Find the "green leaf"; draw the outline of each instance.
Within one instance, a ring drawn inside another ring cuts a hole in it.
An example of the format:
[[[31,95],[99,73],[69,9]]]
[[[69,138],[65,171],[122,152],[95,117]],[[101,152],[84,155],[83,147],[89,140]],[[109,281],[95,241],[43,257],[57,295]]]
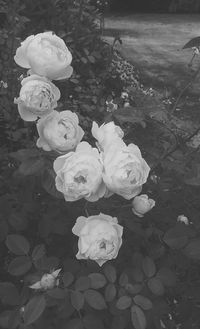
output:
[[[40,245],[36,245],[33,250],[32,253],[32,258],[33,262],[36,262],[44,256],[45,256],[46,253],[45,246],[44,244],[38,244]]]
[[[131,297],[127,296],[123,296],[121,297],[117,300],[116,307],[121,310],[124,310],[130,307],[132,303],[132,301]]]
[[[160,279],[155,277],[153,278],[151,278],[148,282],[148,286],[152,293],[157,296],[162,296],[164,293],[164,287]]]
[[[143,310],[147,310],[151,309],[153,305],[152,304],[151,299],[150,301],[147,297],[140,295],[136,295],[133,299],[135,303],[136,304],[142,308]]]
[[[0,299],[3,304],[12,305],[18,305],[20,301],[20,297],[17,289],[13,283],[9,282],[0,282]]]
[[[17,309],[17,313],[16,315],[16,310],[13,311],[7,310],[0,314],[0,327],[7,329],[13,329],[18,328],[21,321],[19,312]]]
[[[89,289],[84,292],[84,296],[88,304],[93,308],[97,310],[101,310],[107,308],[107,306],[105,302],[104,297],[97,291],[90,289]]]
[[[155,275],[156,271],[155,263],[154,262],[150,257],[146,256],[143,260],[142,264],[143,270],[146,276],[149,278]]]
[[[40,296],[35,296],[26,304],[23,315],[25,325],[30,325],[30,324],[35,322],[41,315],[45,309],[46,305],[46,301],[44,295],[38,295]]]
[[[99,289],[105,286],[107,282],[107,281],[104,275],[100,273],[92,273],[88,275],[88,276],[90,280],[90,287],[94,289]]]
[[[116,295],[117,291],[115,285],[113,283],[109,283],[106,288],[105,291],[105,299],[108,303],[109,302],[113,301]]]
[[[141,308],[136,305],[133,305],[131,308],[131,320],[134,328],[137,329],[145,329],[147,325],[147,323],[146,318],[144,313],[141,309]]]
[[[105,329],[103,322],[99,317],[96,316],[98,315],[92,314],[88,314],[84,316],[83,320],[84,328],[87,329]]]
[[[192,241],[185,247],[184,252],[186,256],[194,260],[200,260],[200,239],[196,239]]]
[[[70,272],[65,272],[62,277],[63,282],[65,287],[67,287],[71,285],[74,279],[74,277],[72,273]]]
[[[40,154],[38,150],[36,149],[22,149],[20,150],[19,150],[15,152],[9,153],[10,156],[17,160],[21,162],[25,161],[30,158],[38,157]]]
[[[73,319],[69,321],[68,321],[65,326],[66,327],[61,327],[64,329],[84,329],[81,319]]]
[[[78,290],[82,291],[87,290],[90,286],[90,281],[89,277],[86,276],[82,276],[78,278],[75,283],[75,289]]]
[[[137,282],[142,282],[144,278],[144,275],[141,268],[137,267],[138,268],[134,268],[132,271],[132,275],[133,279]]]
[[[79,291],[72,291],[70,296],[71,298],[71,302],[73,307],[78,311],[82,308],[83,308],[84,302],[84,297],[83,293],[82,293]]]
[[[113,283],[115,282],[117,277],[116,270],[112,265],[108,264],[106,264],[103,270],[104,270],[105,275],[107,278],[109,282]]]
[[[11,234],[9,235],[8,235],[5,242],[8,249],[16,255],[27,255],[30,249],[30,245],[28,241],[24,236],[15,234]]]
[[[66,295],[63,289],[62,289],[58,287],[54,288],[49,290],[47,290],[47,294],[51,297],[57,299],[63,299],[67,296]]]
[[[142,290],[143,286],[140,284],[132,284],[128,283],[125,287],[126,291],[130,294],[133,295],[137,294]]]
[[[62,199],[64,198],[62,193],[57,190],[55,184],[55,179],[56,175],[53,169],[48,169],[44,171],[42,177],[42,185],[43,187],[46,191],[48,193],[54,197],[59,198],[57,199]]]
[[[37,174],[41,174],[40,173],[44,168],[44,159],[40,158],[36,157],[38,158],[30,158],[22,162],[19,167],[19,172],[25,176]]]
[[[127,283],[128,285],[128,277],[126,273],[122,273],[119,278],[119,282],[120,286],[124,287]]]
[[[166,244],[173,249],[180,249],[184,247],[187,243],[188,242],[188,238],[185,232],[181,230],[180,226],[176,226],[168,230],[165,234],[163,239]]]
[[[32,263],[29,257],[27,256],[21,256],[14,258],[10,263],[8,267],[8,272],[13,275],[15,276],[19,276],[24,274],[28,272],[32,266]]]
[[[156,277],[160,279],[163,284],[167,287],[171,287],[175,285],[176,283],[176,276],[174,272],[170,269],[166,267],[162,267],[162,269],[161,267],[156,275]]]

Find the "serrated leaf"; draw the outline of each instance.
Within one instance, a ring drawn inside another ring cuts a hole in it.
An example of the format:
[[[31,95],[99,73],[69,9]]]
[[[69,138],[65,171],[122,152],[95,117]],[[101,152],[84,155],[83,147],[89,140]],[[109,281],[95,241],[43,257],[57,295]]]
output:
[[[84,292],[84,296],[88,304],[93,308],[97,310],[101,310],[107,308],[107,306],[105,302],[104,297],[97,291],[90,289],[89,289]]]
[[[115,282],[117,277],[116,270],[117,269],[113,268],[115,267],[109,264],[106,264],[103,270],[104,270],[105,275],[110,282],[113,283]]]
[[[16,234],[11,234],[7,236],[6,241],[5,240],[6,245],[10,251],[16,255],[27,255],[30,249],[30,245],[29,242],[24,236]]]
[[[131,308],[131,320],[134,328],[137,329],[145,329],[147,325],[147,323],[146,318],[144,313],[140,307],[136,305],[133,305]]]
[[[107,282],[107,281],[104,275],[100,273],[92,273],[88,275],[88,276],[90,280],[90,287],[94,289],[99,289],[105,286]]]
[[[84,301],[84,297],[83,293],[82,293],[79,291],[72,291],[70,296],[72,305],[78,312],[82,307],[83,309]]]
[[[185,49],[195,47],[199,47],[200,45],[200,37],[197,37],[193,38],[188,42],[184,45],[182,49]]]
[[[25,306],[23,316],[25,325],[30,325],[30,324],[35,322],[41,315],[45,309],[46,305],[46,301],[44,295],[40,295],[38,296],[34,296]]]
[[[156,275],[156,277],[160,279],[163,284],[168,287],[171,287],[175,285],[176,283],[176,276],[174,272],[170,269],[166,267],[162,267],[162,269],[161,267]]]
[[[9,282],[0,282],[0,299],[2,303],[2,304],[11,305],[18,305],[20,301],[20,297],[17,289],[13,283]]]
[[[38,158],[30,158],[22,162],[19,167],[19,171],[22,175],[26,176],[31,175],[38,174],[43,170],[44,166],[44,159],[40,158],[36,157]]]
[[[130,294],[134,295],[137,294],[142,290],[143,286],[140,284],[132,284],[128,283],[125,287],[126,291]]]
[[[131,297],[127,296],[123,296],[119,298],[116,303],[116,307],[121,310],[124,310],[130,307],[132,303],[132,301]]]
[[[32,258],[33,262],[36,262],[44,256],[45,256],[46,253],[45,246],[44,244],[38,244],[40,245],[36,245],[33,250],[32,253]]]
[[[109,283],[106,288],[105,291],[105,299],[108,303],[109,302],[113,301],[116,296],[117,292],[115,285],[113,283]]]
[[[24,274],[27,273],[32,266],[32,263],[29,257],[27,256],[21,256],[17,257],[11,261],[8,267],[8,272],[13,275],[15,276],[19,276]]]
[[[124,287],[127,283],[128,285],[128,277],[126,273],[122,273],[119,278],[119,282],[120,286]]]
[[[192,259],[196,260],[200,260],[200,239],[196,239],[192,241],[185,247],[184,252],[186,256]]]
[[[147,257],[144,257],[142,264],[143,272],[144,270],[145,275],[149,278],[155,275],[156,271],[155,263],[154,262],[150,257],[146,256]]]
[[[184,247],[187,243],[188,242],[188,238],[185,232],[182,232],[179,227],[174,227],[170,229],[165,233],[165,234],[163,238],[164,241],[167,245],[173,249],[180,249]]]
[[[140,295],[136,295],[133,299],[135,303],[136,304],[142,308],[143,310],[147,310],[151,309],[153,305],[152,304],[151,300],[144,296]]]
[[[165,290],[164,291],[164,287],[160,279],[155,277],[150,279],[149,278],[148,285],[148,286],[152,293],[157,296],[161,296],[163,295]]]
[[[75,289],[78,290],[82,291],[87,290],[90,286],[90,281],[89,277],[86,276],[82,276],[78,278],[75,283]]]
[[[65,287],[66,287],[70,286],[74,279],[74,277],[72,273],[70,272],[65,272],[62,277],[63,282]]]

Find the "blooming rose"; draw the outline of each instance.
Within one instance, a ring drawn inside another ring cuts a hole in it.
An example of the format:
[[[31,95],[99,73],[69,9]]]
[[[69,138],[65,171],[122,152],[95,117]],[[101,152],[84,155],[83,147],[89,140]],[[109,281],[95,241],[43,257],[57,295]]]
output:
[[[79,251],[76,255],[77,259],[90,259],[95,261],[101,266],[107,261],[116,258],[119,250],[121,246],[122,242],[123,226],[119,225],[116,217],[112,217],[108,215],[101,213],[98,215],[91,216],[87,218],[82,216],[77,219],[76,223],[72,229],[72,232],[79,237],[78,246]]]
[[[63,193],[66,201],[75,201],[79,199],[84,198],[89,201],[96,201],[100,198],[103,197],[106,192],[106,187],[103,182],[102,177],[103,165],[101,161],[99,152],[96,148],[92,148],[91,145],[86,142],[82,142],[78,144],[75,152],[71,152],[62,156],[58,157],[54,162],[54,169],[57,175],[56,178],[56,186],[57,190]]]
[[[46,151],[54,150],[61,153],[70,151],[74,149],[81,140],[83,138],[84,132],[79,124],[78,116],[74,113],[70,111],[64,111],[60,112],[54,111],[49,115],[40,119],[37,124],[37,129],[39,134],[39,138],[37,141],[37,146],[42,148]]]
[[[132,204],[132,209],[133,213],[139,217],[143,217],[145,213],[146,213],[152,209],[155,205],[155,201],[153,199],[149,199],[148,196],[149,195],[143,194],[138,196],[137,196],[133,199]]]
[[[22,42],[20,47],[18,48],[14,57],[15,62],[20,66],[24,68],[31,69],[31,73],[34,73],[48,78],[51,80],[58,80],[68,78],[70,77],[73,71],[72,67],[70,65],[72,60],[72,56],[70,52],[66,46],[64,41],[60,37],[56,36],[53,32],[44,32],[36,35],[32,35],[28,37]]]
[[[190,225],[188,224],[190,223],[188,218],[184,215],[179,215],[177,218],[177,222],[180,222],[186,225]]]
[[[103,175],[103,179],[108,189],[111,193],[115,193],[123,197],[128,200],[139,194],[141,192],[142,186],[146,181],[150,170],[150,168],[146,162],[142,157],[141,153],[139,149],[136,145],[132,144],[127,145],[120,139],[113,143],[112,143],[102,155],[103,159],[104,168]]]
[[[123,138],[124,134],[124,133],[120,127],[118,126],[117,126],[113,121],[106,124],[104,124],[99,127],[97,123],[95,122],[93,122],[92,129],[92,134],[93,136],[97,141],[98,146],[102,151],[106,149],[106,147],[110,146],[111,143],[115,141]]]
[[[29,287],[36,290],[41,289],[45,290],[54,288],[56,286],[59,284],[59,280],[57,278],[61,270],[62,269],[57,269],[59,270],[56,270],[51,273],[47,273],[43,275],[40,281],[38,281]]]
[[[32,75],[23,79],[21,82],[22,86],[20,92],[19,98],[15,99],[14,101],[18,106],[18,110],[21,117],[24,121],[34,121],[38,118],[46,115],[52,112],[57,105],[57,101],[59,100],[60,96],[60,92],[58,88],[50,81],[47,78],[36,75]]]

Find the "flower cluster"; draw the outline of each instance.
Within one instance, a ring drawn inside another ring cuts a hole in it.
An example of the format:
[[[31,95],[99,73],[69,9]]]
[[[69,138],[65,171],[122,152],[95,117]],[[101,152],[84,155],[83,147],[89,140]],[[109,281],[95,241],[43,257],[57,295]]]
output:
[[[56,151],[59,155],[52,164],[56,174],[55,185],[58,191],[62,193],[66,201],[75,201],[83,198],[93,203],[103,197],[107,198],[114,194],[119,195],[128,200],[137,196],[132,203],[132,210],[137,216],[141,217],[154,206],[155,202],[144,195],[138,196],[149,175],[150,168],[142,156],[139,147],[133,144],[126,145],[123,140],[124,134],[121,128],[112,122],[98,126],[97,122],[93,122],[91,133],[96,140],[96,147],[92,147],[88,142],[82,141],[84,132],[79,125],[78,116],[73,112],[66,110],[59,112],[55,110],[57,103],[60,98],[60,91],[52,81],[69,78],[73,70],[71,66],[72,56],[62,39],[51,32],[45,32],[29,36],[16,51],[15,62],[22,67],[28,69],[29,76],[22,80],[20,94],[14,101],[18,106],[18,110],[22,119],[26,121],[35,121],[39,137],[36,146],[46,151]],[[84,259],[90,258],[95,261],[101,266],[108,260],[116,258],[122,242],[123,227],[118,224],[117,218],[102,213],[98,215],[78,218],[72,230],[74,234],[79,237],[77,259]],[[47,289],[55,287],[60,269],[52,273],[44,275],[39,282],[30,287],[34,289]]]

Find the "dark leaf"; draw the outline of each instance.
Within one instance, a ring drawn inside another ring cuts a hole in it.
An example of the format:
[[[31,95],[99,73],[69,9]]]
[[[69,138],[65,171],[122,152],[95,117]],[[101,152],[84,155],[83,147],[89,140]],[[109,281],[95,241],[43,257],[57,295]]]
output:
[[[42,258],[44,256],[45,256],[46,253],[45,246],[44,244],[40,244],[36,246],[35,246],[32,253],[32,258],[33,262],[35,262]]]
[[[148,286],[152,293],[157,296],[162,296],[164,293],[164,288],[163,284],[159,278],[154,277],[154,278],[149,279],[148,284]]]
[[[12,305],[18,305],[20,301],[20,297],[17,289],[13,283],[9,282],[1,282],[0,285],[0,299],[3,304]]]
[[[143,286],[140,284],[132,284],[128,283],[125,287],[126,291],[130,294],[134,295],[137,294],[142,290]]]
[[[40,296],[35,296],[26,304],[23,315],[25,325],[30,325],[30,324],[35,322],[41,315],[45,309],[46,305],[46,301],[44,295],[38,295]]]
[[[127,325],[126,317],[125,317],[121,315],[118,315],[114,317],[112,321],[111,328],[112,329],[125,329]]]
[[[103,322],[100,318],[95,315],[92,314],[88,314],[84,316],[83,320],[84,328],[87,329],[103,329],[105,328]]]
[[[75,283],[75,289],[78,290],[82,291],[87,290],[90,286],[90,281],[89,277],[86,276],[82,276],[78,278]]]
[[[51,297],[57,299],[64,299],[66,295],[65,294],[64,290],[60,288],[56,287],[57,288],[49,289],[47,292],[47,294]]]
[[[107,281],[104,275],[99,273],[92,273],[88,276],[90,279],[90,287],[94,289],[99,289],[105,286]]]
[[[137,282],[142,282],[144,278],[144,276],[143,272],[141,268],[137,267],[138,268],[134,268],[132,271],[132,275],[133,279]]]
[[[65,287],[66,287],[70,286],[74,279],[74,277],[72,273],[70,272],[65,272],[62,277],[63,282]]]
[[[199,47],[200,45],[200,37],[196,37],[192,39],[183,46],[183,50],[184,49],[195,47]]]
[[[178,226],[170,229],[166,232],[163,239],[166,244],[173,249],[180,249],[184,247],[187,243],[188,242],[188,238],[185,231],[181,231],[180,226]]]
[[[113,283],[116,281],[117,276],[115,268],[111,265],[110,264],[106,264],[103,270],[104,270],[105,275],[110,282]]]
[[[144,313],[141,309],[141,308],[136,305],[133,305],[131,308],[131,320],[134,328],[137,329],[145,329],[147,325],[146,318]]]
[[[25,176],[37,174],[40,174],[44,167],[44,159],[40,158],[29,158],[21,163],[19,167],[19,172]]]
[[[8,272],[13,275],[18,276],[22,275],[28,272],[32,266],[32,263],[29,257],[27,256],[20,256],[18,257],[17,257],[11,261],[8,267]]]
[[[105,302],[104,297],[97,291],[90,289],[89,289],[84,292],[84,296],[88,304],[93,308],[97,310],[101,310],[107,308],[107,306]]]
[[[8,235],[5,242],[9,250],[15,254],[16,255],[27,255],[29,251],[30,247],[30,245],[27,239],[21,235],[13,234],[9,234],[11,235]]]
[[[122,273],[120,276],[119,280],[119,284],[123,287],[127,284],[128,284],[128,277],[126,273]]]
[[[117,291],[115,285],[113,283],[109,283],[106,288],[105,291],[105,300],[108,302],[114,301],[112,300],[115,298]]]
[[[0,326],[1,328],[10,329],[14,329],[18,327],[20,322],[20,318],[19,311],[18,312],[18,316],[16,316],[16,311],[14,311],[6,310],[0,314]]]
[[[176,283],[176,276],[174,272],[170,269],[166,267],[162,267],[162,269],[161,267],[156,275],[156,277],[160,279],[163,284],[168,287],[174,286]]]
[[[46,191],[48,193],[54,197],[59,198],[57,199],[62,199],[64,198],[62,193],[57,190],[55,184],[55,179],[56,175],[53,169],[48,169],[44,171],[42,177],[42,185],[43,187]]]
[[[151,277],[155,275],[156,271],[155,263],[154,262],[151,258],[147,256],[147,257],[144,258],[142,264],[143,270],[146,276],[150,278]]]
[[[68,321],[64,327],[61,328],[65,329],[84,329],[81,319],[73,319],[69,321]]]
[[[131,297],[127,296],[123,296],[121,297],[117,300],[116,307],[121,310],[124,310],[130,307],[132,303],[132,301]]]
[[[15,152],[9,153],[10,156],[15,159],[21,162],[26,161],[27,159],[36,157],[40,155],[39,151],[36,149],[22,149],[20,150],[19,150]]]
[[[186,256],[192,259],[196,260],[200,260],[200,239],[196,239],[192,241],[185,247],[184,252]]]
[[[71,302],[73,307],[78,311],[82,308],[83,308],[84,302],[84,297],[83,293],[82,293],[78,291],[72,291],[70,297],[71,295]]]
[[[133,299],[135,303],[136,304],[142,308],[143,310],[147,310],[151,309],[153,305],[152,304],[151,299],[150,301],[147,297],[140,295],[136,295]]]

